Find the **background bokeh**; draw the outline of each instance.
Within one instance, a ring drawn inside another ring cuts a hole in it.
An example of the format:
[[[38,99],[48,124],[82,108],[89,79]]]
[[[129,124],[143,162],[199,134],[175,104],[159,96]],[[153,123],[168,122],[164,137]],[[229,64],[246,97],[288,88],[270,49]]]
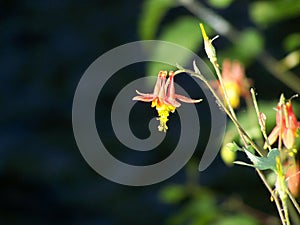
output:
[[[197,173],[197,167],[208,133],[204,132],[194,157],[187,167],[171,178],[159,184],[143,187],[129,187],[116,184],[104,179],[89,167],[78,150],[72,131],[71,115],[73,95],[80,78],[89,65],[99,56],[109,50],[120,45],[143,38],[141,27],[145,6],[144,1],[134,0],[97,1],[65,0],[25,0],[21,1],[3,0],[0,4],[0,179],[0,224],[97,224],[101,225],[164,224],[206,224],[204,218],[213,218],[221,215],[234,214],[238,211],[252,224],[263,224],[261,218],[273,218],[276,214],[275,206],[269,201],[269,194],[260,182],[254,170],[237,166],[229,168],[218,157],[210,167],[202,173]],[[217,7],[211,3],[216,1],[199,1],[229,21],[236,29],[243,30],[248,27],[254,27],[260,34],[264,44],[261,48],[267,49],[274,58],[281,59],[294,48],[285,48],[284,41],[288,34],[299,32],[300,16],[292,10],[286,13],[283,7],[277,10],[278,16],[282,10],[285,17],[277,17],[270,21],[256,21],[262,6],[254,6],[258,1],[226,1],[229,6]],[[132,152],[126,152],[113,136],[110,123],[110,110],[113,99],[121,88],[130,81],[147,74],[147,64],[129,66],[120,71],[111,79],[100,94],[96,117],[100,135],[114,155],[118,155],[125,161],[139,164],[152,162],[167,157],[175,143],[179,133],[174,132],[179,123],[176,114],[170,124],[169,142],[164,142],[161,148],[146,157]],[[280,93],[284,91],[288,97],[296,92],[276,79],[258,61],[255,54],[251,59],[246,59],[247,75],[253,80],[260,99],[277,101]],[[174,20],[182,16],[192,16],[195,21],[199,20],[183,7],[173,7],[165,13],[151,38],[158,39]],[[146,128],[140,128],[142,124],[155,115],[155,111],[145,104],[136,107],[136,117],[130,122],[136,135],[142,138],[148,135]],[[221,37],[215,43],[221,54],[240,59],[236,51],[229,51],[230,41]],[[207,118],[210,114],[204,103],[198,107],[202,124],[201,130],[209,129]],[[197,87],[187,78],[177,79],[184,87],[191,86],[191,96],[197,97]],[[197,23],[188,25],[195,28],[191,32],[201,38]],[[199,41],[196,51],[204,58],[205,56]],[[295,7],[299,9],[299,1],[292,1]],[[299,66],[292,71],[299,75]],[[186,221],[184,217],[190,217],[192,221]],[[228,213],[224,213],[223,209],[230,209]],[[178,32],[184,36],[189,34]]]

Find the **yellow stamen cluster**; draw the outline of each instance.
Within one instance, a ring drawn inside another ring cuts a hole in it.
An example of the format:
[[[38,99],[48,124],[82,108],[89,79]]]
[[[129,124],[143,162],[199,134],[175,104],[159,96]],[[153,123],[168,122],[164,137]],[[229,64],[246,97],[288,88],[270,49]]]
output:
[[[168,118],[170,112],[174,113],[173,112],[175,111],[176,107],[168,104],[158,104],[157,100],[153,101],[151,106],[156,108],[159,117],[156,119],[160,121],[160,125],[158,126],[158,130],[166,132],[168,128],[166,124],[169,119]]]

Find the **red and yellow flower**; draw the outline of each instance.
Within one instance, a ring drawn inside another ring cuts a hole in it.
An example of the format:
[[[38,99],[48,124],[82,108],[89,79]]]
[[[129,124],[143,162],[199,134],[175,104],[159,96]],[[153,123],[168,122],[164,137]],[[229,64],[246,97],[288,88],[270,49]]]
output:
[[[295,138],[297,137],[297,132],[299,128],[300,130],[300,123],[297,119],[293,111],[291,100],[285,102],[285,98],[282,94],[279,102],[277,106],[276,121],[276,125],[271,132],[268,138],[269,144],[271,145],[280,137],[281,137],[284,145],[287,149],[291,149],[293,146],[295,142]]]
[[[136,100],[146,102],[152,102],[151,107],[155,107],[158,113],[158,120],[160,121],[160,125],[158,126],[158,130],[166,132],[168,128],[166,124],[169,119],[168,118],[170,112],[174,112],[181,104],[177,100],[187,103],[197,103],[203,100],[201,99],[195,100],[175,93],[175,89],[174,80],[175,73],[172,71],[169,72],[169,74],[165,71],[159,71],[157,79],[154,89],[153,93],[149,94],[142,93],[138,91],[136,91],[139,95],[134,97],[133,100]],[[166,80],[167,76],[168,74],[168,79]]]
[[[290,191],[293,195],[294,197],[298,197],[300,193],[300,166],[298,162],[296,161],[295,161],[291,164],[286,164],[285,168],[286,167],[288,168],[286,174],[286,179],[288,186],[288,187]]]
[[[245,75],[245,70],[243,66],[240,62],[236,61],[232,61],[228,59],[225,59],[222,64],[222,75],[224,86],[231,104],[233,108],[237,108],[240,104],[240,99],[241,97],[245,98],[245,99],[249,97],[249,93],[250,81]],[[213,83],[213,86],[220,89],[220,85],[217,83]],[[220,91],[221,95],[223,95],[222,91]]]

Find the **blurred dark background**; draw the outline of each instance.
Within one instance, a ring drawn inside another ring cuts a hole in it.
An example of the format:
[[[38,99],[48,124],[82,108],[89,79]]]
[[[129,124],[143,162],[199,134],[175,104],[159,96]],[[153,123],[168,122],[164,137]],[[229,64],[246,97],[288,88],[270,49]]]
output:
[[[185,183],[186,173],[184,169],[173,177],[159,184],[143,187],[129,187],[116,184],[105,179],[91,169],[80,154],[73,136],[71,117],[73,95],[80,78],[89,65],[99,56],[109,50],[122,44],[139,40],[137,33],[137,25],[143,1],[133,0],[98,1],[66,0],[25,0],[21,1],[1,0],[0,5],[0,138],[0,224],[94,224],[105,225],[162,224],[178,208],[161,203],[157,195],[161,187],[170,183]],[[218,157],[211,167],[200,176],[200,184],[211,188],[223,197],[233,192],[241,194],[246,202],[271,214],[275,213],[273,204],[268,202],[268,193],[259,182],[255,172],[247,168],[226,168]],[[113,86],[119,86],[136,77],[143,75],[143,64],[119,72],[120,79],[116,78],[113,84],[107,86],[104,97],[104,102],[98,110],[98,121],[109,111],[115,92]],[[156,153],[156,161],[167,156],[166,152]],[[255,70],[255,63],[250,69],[259,79],[261,71]],[[266,84],[260,79],[258,89],[262,92]],[[201,148],[195,154],[196,162],[201,154]],[[155,115],[155,111],[151,109],[149,115]],[[202,120],[208,112],[203,110]],[[109,135],[105,135],[108,144],[110,142]],[[141,106],[140,110],[144,112],[147,107]],[[113,151],[122,150],[118,145]],[[259,198],[264,198],[264,204],[260,203]],[[230,11],[223,11],[224,15],[230,14]],[[276,53],[277,47],[270,48]],[[187,13],[182,8],[180,13]],[[272,81],[279,86],[279,81]],[[249,183],[246,190],[244,184]],[[111,147],[115,147],[112,140]]]

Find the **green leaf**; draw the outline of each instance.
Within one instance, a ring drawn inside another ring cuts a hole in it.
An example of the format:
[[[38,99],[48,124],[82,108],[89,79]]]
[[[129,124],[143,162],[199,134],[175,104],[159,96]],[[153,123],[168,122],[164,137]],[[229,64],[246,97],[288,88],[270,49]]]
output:
[[[210,5],[216,8],[223,9],[228,7],[234,0],[208,0],[209,5]]]
[[[261,35],[257,30],[253,29],[248,29],[243,31],[241,37],[240,37],[236,47],[244,58],[254,58],[259,54],[260,54],[263,49],[264,45],[263,41],[263,37]]]
[[[242,161],[234,161],[234,165],[235,164],[244,166],[253,167],[255,166],[253,164],[249,164]]]
[[[266,176],[267,183],[271,185],[272,186],[274,186],[276,182],[277,178],[277,174],[274,172],[270,172],[272,173],[267,173]]]
[[[264,43],[262,35],[256,30],[251,28],[250,28],[243,31],[236,42],[234,43],[233,47],[229,49],[229,51],[225,54],[233,56],[244,64],[248,64],[260,54],[264,47]]]
[[[300,48],[300,33],[295,33],[288,35],[284,40],[284,48],[288,51],[292,51],[297,49]]]
[[[167,203],[172,204],[177,203],[181,200],[186,197],[186,193],[184,187],[185,186],[177,185],[171,185],[166,187],[165,187],[160,191],[159,196],[161,200],[165,203]]]
[[[239,215],[234,215],[223,218],[218,222],[214,224],[217,225],[231,225],[235,224],[242,225],[259,225],[260,223],[254,218],[247,215],[241,214],[237,214]]]
[[[295,17],[299,15],[300,15],[300,1],[298,0],[293,0],[285,1],[281,0],[277,0],[275,1],[255,1],[250,7],[250,15],[253,21],[259,25],[264,26],[266,26],[276,22]]]
[[[236,152],[237,151],[242,149],[234,142],[230,143],[227,143],[225,146],[226,149],[230,151]]]
[[[172,71],[176,70],[176,67],[173,66],[168,64],[156,62],[148,62],[146,66],[146,75],[149,76],[153,76],[153,82],[157,79],[157,75],[159,71],[164,70],[169,71],[173,70]]]
[[[247,148],[247,151],[253,154],[255,154],[256,150],[252,147],[254,146],[249,145]]]
[[[142,12],[139,20],[138,29],[139,34],[141,39],[154,39],[155,37],[160,23],[167,11],[174,5],[175,1],[171,0],[146,0],[143,5]]]
[[[174,22],[165,26],[162,31],[160,36],[159,37],[160,40],[172,42],[194,51],[198,49],[199,48],[202,41],[202,39],[200,35],[200,31],[198,26],[199,22],[199,20],[193,17],[189,16],[183,16],[173,21]]]
[[[168,225],[179,225],[186,224],[193,225],[212,224],[213,220],[218,217],[219,213],[217,206],[217,205],[213,196],[209,194],[204,193],[199,196],[195,197],[194,197],[186,203],[181,206],[181,210],[174,214],[169,218],[165,224]]]
[[[195,18],[190,16],[185,16],[179,18],[170,24],[166,25],[163,29],[158,39],[160,40],[174,43],[186,48],[194,52],[198,50],[202,41],[201,35],[198,26],[199,21]],[[172,51],[168,46],[161,46],[156,49],[152,49],[154,57],[158,59],[161,58],[167,58],[175,63],[179,63],[184,66],[187,63],[193,59],[190,58],[190,54],[186,53],[187,54],[180,54],[180,55],[176,52]],[[153,63],[151,62],[147,64],[146,71],[147,75],[155,75],[161,70],[174,70],[175,67],[168,65],[160,63]]]
[[[254,167],[260,170],[265,170],[269,169],[275,171],[276,171],[276,157],[280,156],[279,155],[279,150],[277,149],[273,149],[268,153],[267,157],[260,157],[256,156],[247,150],[245,148],[245,152],[253,164],[253,165],[242,162],[236,161],[238,162],[234,162],[237,164]]]

